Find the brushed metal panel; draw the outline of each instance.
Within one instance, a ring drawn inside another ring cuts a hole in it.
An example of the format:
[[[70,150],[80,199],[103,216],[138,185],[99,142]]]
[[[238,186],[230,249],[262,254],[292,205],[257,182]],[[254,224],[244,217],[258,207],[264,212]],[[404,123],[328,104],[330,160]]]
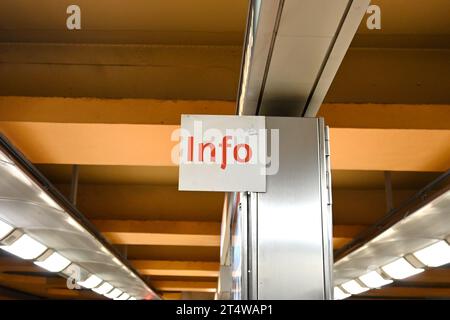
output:
[[[257,231],[258,227],[258,223],[257,219],[258,215],[258,193],[250,193],[248,197],[248,264],[248,282],[249,286],[248,291],[248,300],[258,300],[258,274],[257,270],[258,264],[258,235]]]
[[[255,0],[249,1],[249,11],[248,15],[246,36],[241,69],[241,73],[238,96],[238,102],[237,113],[240,115],[256,115],[259,101],[263,86],[267,66],[270,60],[270,54],[273,43],[279,11],[282,0],[273,0],[269,1]]]
[[[349,0],[284,0],[283,11],[278,31],[278,35],[287,36],[328,37],[333,37],[338,30],[338,26],[346,10]]]
[[[262,114],[276,116],[301,116],[314,89],[315,84],[320,75],[322,67],[327,59],[328,53],[333,44],[334,37],[339,30],[339,26],[348,6],[349,0],[337,0],[333,1],[321,0],[285,0],[274,45],[260,109]]]
[[[339,32],[336,36],[327,60],[324,63],[323,69],[312,94],[308,106],[304,113],[304,117],[315,117],[326,95],[350,45],[353,38],[371,0],[354,0],[350,2],[350,6],[345,14],[345,19],[342,23]]]
[[[273,52],[260,109],[260,114],[268,116],[300,116],[308,100],[330,45],[331,37],[302,37],[284,36],[278,35],[276,41]]]
[[[324,256],[324,228],[322,219],[323,193],[322,179],[323,175],[323,154],[320,147],[319,139],[319,120],[307,118],[280,118],[266,118],[266,128],[276,128],[280,130],[280,171],[275,175],[267,177],[267,193],[258,193],[258,253],[258,299],[326,299],[326,272]],[[330,226],[325,227],[328,231]]]
[[[238,96],[238,115],[294,116],[315,116],[346,52],[369,3],[369,0],[283,0],[270,1],[252,0],[250,4]]]

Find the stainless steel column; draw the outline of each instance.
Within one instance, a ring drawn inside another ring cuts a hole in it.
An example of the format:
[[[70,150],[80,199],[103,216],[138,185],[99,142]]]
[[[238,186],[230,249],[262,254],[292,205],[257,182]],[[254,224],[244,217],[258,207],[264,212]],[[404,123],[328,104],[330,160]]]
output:
[[[254,251],[256,246],[257,264],[250,279],[257,278],[257,295],[250,298],[261,299],[331,299],[332,291],[331,271],[332,263],[332,238],[331,201],[327,187],[331,187],[326,158],[326,129],[322,120],[313,118],[297,118],[267,117],[266,122],[267,129],[279,129],[279,170],[277,174],[267,177],[267,193],[257,193],[257,215],[250,213],[251,223],[256,223],[256,242],[250,245]]]
[[[328,138],[328,131],[322,119],[311,118],[266,117],[266,126],[267,130],[279,130],[278,152],[278,170],[275,174],[267,176],[267,189],[265,193],[237,193],[227,211],[231,219],[230,227],[231,247],[223,248],[222,257],[229,256],[231,265],[227,270],[231,273],[231,299],[332,299],[332,269],[333,263],[332,248],[331,183]],[[276,149],[269,134],[268,143],[269,156]],[[219,282],[230,281],[228,277],[221,276]],[[226,298],[226,292],[219,292],[219,297]]]

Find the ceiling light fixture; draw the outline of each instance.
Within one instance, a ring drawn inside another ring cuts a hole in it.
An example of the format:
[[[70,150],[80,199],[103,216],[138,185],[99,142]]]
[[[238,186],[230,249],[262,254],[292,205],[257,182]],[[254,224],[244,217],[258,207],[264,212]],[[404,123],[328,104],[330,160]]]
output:
[[[120,296],[120,295],[124,292],[119,289],[116,288],[110,292],[106,294],[105,293],[105,297],[112,299],[114,299]]]
[[[369,288],[362,286],[358,281],[354,280],[351,280],[341,285],[344,290],[351,294],[359,294],[369,290]]]
[[[51,272],[60,272],[66,268],[68,267],[71,262],[71,261],[67,259],[58,253],[51,250],[47,250],[49,251],[43,254],[38,260],[38,261],[33,262],[37,265]]]
[[[334,300],[340,300],[345,299],[351,296],[351,295],[345,292],[340,288],[338,287],[334,287]]]
[[[395,279],[400,280],[415,275],[424,271],[424,269],[422,268],[416,268],[412,265],[405,259],[403,257],[401,258],[396,260],[380,268],[386,273],[386,274]]]
[[[86,280],[77,282],[77,284],[78,284],[84,287],[84,288],[91,289],[98,286],[103,280],[95,275],[90,275]]]
[[[67,278],[75,285],[76,284],[95,291],[102,295],[110,293],[115,287],[138,299],[159,299],[156,295],[130,264],[120,256],[111,244],[106,241],[98,230],[23,156],[5,137],[0,135],[0,248],[21,258],[33,261],[38,266]]]
[[[107,282],[104,282],[98,287],[91,289],[95,292],[101,295],[104,295],[112,291],[113,287],[112,285]]]
[[[34,259],[38,257],[44,253],[48,248],[42,244],[34,239],[18,230],[16,230],[0,242],[3,244],[0,248],[23,259],[29,260]]]
[[[424,271],[424,268],[437,267],[450,263],[450,194],[450,170],[448,170],[412,197],[403,203],[401,207],[395,209],[382,219],[359,235],[351,242],[335,252],[336,262],[333,269],[335,284],[337,286],[355,279],[365,286],[372,288],[378,288],[394,281],[404,279],[418,274]],[[379,269],[368,272],[374,265]]]
[[[446,241],[442,240],[429,246],[415,252],[413,254],[417,259],[425,265],[429,267],[438,267],[450,263],[450,245]]]
[[[130,297],[130,295],[126,293],[123,293],[123,294],[116,298],[114,299],[117,300],[128,300]]]
[[[7,235],[11,233],[11,232],[14,228],[5,222],[4,223],[1,219],[0,222],[0,240],[1,240],[7,236]]]
[[[368,287],[373,288],[379,288],[383,286],[387,285],[393,282],[393,280],[388,279],[390,280],[385,279],[376,271],[372,271],[358,278],[363,283]]]

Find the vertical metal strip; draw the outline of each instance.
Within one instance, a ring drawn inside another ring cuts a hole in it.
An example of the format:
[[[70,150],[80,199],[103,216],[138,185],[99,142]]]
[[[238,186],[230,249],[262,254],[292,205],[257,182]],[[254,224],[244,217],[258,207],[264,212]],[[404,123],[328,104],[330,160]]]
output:
[[[329,162],[328,129],[325,125],[324,120],[322,118],[318,119],[319,155],[319,159],[325,159],[320,161],[322,186],[321,190],[322,208],[322,225],[323,247],[323,259],[324,281],[324,299],[329,300],[333,299],[333,278],[332,271],[333,267],[332,234],[332,221],[331,198],[331,171],[329,166]]]
[[[257,230],[257,203],[258,193],[249,193],[248,198],[248,254],[248,281],[249,285],[248,300],[258,300],[258,278],[257,271],[258,259]]]
[[[248,232],[248,197],[246,192],[242,192],[240,198],[239,206],[238,209],[240,212],[239,216],[241,220],[241,285],[242,283],[241,292],[241,300],[248,300],[249,298],[248,294],[249,290],[248,262],[249,251],[248,250],[248,242],[249,237]]]

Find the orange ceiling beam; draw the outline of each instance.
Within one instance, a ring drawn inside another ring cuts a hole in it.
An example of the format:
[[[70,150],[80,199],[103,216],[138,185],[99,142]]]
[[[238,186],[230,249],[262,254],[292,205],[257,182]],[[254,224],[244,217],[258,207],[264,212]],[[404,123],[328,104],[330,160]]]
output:
[[[220,247],[220,223],[198,222],[143,221],[99,220],[94,220],[93,222],[106,238],[113,244],[132,245],[160,245],[183,246]]]
[[[221,227],[219,222],[193,221],[173,221],[151,220],[91,220],[95,224],[100,231],[109,232],[120,232],[143,233],[155,233],[184,234],[216,235],[220,234]]]
[[[132,260],[131,262],[136,269],[143,275],[160,276],[168,276],[191,277],[219,277],[219,262],[187,261],[169,261],[147,260]]]
[[[446,171],[450,165],[450,130],[428,130],[406,129],[364,129],[332,128],[330,131],[331,153],[331,165],[333,170],[377,170],[400,171]]]
[[[220,247],[220,236],[206,235],[177,234],[157,233],[150,233],[116,232],[102,232],[103,236],[107,238],[112,244],[129,245],[152,245],[156,246],[160,245],[183,246],[217,247]]]
[[[182,246],[205,246],[220,247],[220,223],[212,222],[188,221],[160,221],[138,220],[92,220],[93,223],[111,243],[123,245],[159,245]],[[149,274],[178,273],[182,270],[189,272],[183,276],[194,276],[199,272],[204,272],[204,276],[216,276],[217,269],[215,265],[205,264],[202,262],[193,263],[172,261],[149,261],[144,260],[136,262],[136,268],[145,271]],[[333,228],[334,238],[333,240],[335,249],[339,248],[349,242],[360,232],[367,227],[363,225],[335,225]]]
[[[235,101],[205,100],[171,100],[149,99],[110,99],[86,98],[40,97],[0,96],[0,121],[7,121],[74,123],[135,124],[150,124],[179,125],[182,114],[205,114],[230,115],[235,113],[236,105]]]
[[[181,114],[204,114],[231,115],[235,113],[236,107],[235,101],[206,100],[172,100],[150,99],[109,99],[87,98],[43,97],[0,96],[0,121],[75,123],[145,124],[158,124],[173,125],[180,124]],[[373,104],[331,103],[323,103],[317,116],[324,117],[326,122],[331,127],[350,128],[418,129],[450,129],[450,105]]]
[[[333,128],[356,128],[381,129],[450,129],[450,105],[437,105],[439,104],[427,105],[395,104],[354,104],[348,103],[344,104],[334,103],[322,105],[317,116],[324,118],[327,125]]]
[[[172,148],[176,145],[177,141],[171,141],[171,135],[178,126],[174,125],[91,124],[23,122],[9,122],[1,121],[0,130],[34,163],[98,165],[136,165],[159,166],[174,166],[171,157]],[[332,128],[330,133],[332,157],[332,170],[379,170],[402,171],[446,171],[450,166],[450,130],[406,129]]]
[[[189,292],[209,292],[213,293],[216,292],[217,285],[217,281],[152,281],[152,285],[158,290],[160,291]]]
[[[174,165],[171,160],[171,151],[176,142],[171,140],[172,132],[179,126],[165,125],[138,125],[116,124],[90,124],[23,122],[0,122],[0,132],[7,136],[32,162],[37,163],[93,165],[136,165],[169,166]]]

